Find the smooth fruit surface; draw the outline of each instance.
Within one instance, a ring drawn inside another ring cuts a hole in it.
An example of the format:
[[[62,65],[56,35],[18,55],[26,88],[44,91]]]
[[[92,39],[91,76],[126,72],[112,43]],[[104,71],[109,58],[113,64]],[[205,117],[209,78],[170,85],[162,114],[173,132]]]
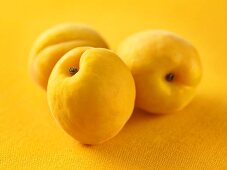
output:
[[[178,111],[184,108],[191,100],[195,94],[196,88],[200,81],[201,77],[201,63],[196,49],[188,42],[174,33],[158,30],[149,30],[135,34],[126,39],[120,46],[117,52],[130,69],[134,78],[136,86],[136,105],[137,107],[152,113],[165,113]]]
[[[122,60],[115,54],[109,50],[102,48],[78,47],[68,52],[58,61],[51,74],[48,84],[47,93],[49,106],[52,113],[57,121],[64,130],[74,138],[80,142],[86,144],[96,144],[101,143],[113,137],[120,131],[131,115],[134,107],[135,93],[135,87],[133,78],[130,71]]]
[[[35,81],[38,84],[44,89],[46,89],[49,76],[54,66],[61,57],[67,52],[72,49],[76,47],[85,46],[108,48],[106,43],[102,37],[94,30],[88,26],[80,24],[69,23],[65,23],[52,27],[42,34],[40,36],[36,41],[31,51],[29,63],[29,67],[32,77]]]

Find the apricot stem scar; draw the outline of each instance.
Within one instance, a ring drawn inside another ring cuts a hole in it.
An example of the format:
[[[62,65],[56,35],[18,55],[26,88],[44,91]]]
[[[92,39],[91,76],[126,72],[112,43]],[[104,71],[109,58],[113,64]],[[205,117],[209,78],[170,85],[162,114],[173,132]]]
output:
[[[69,73],[72,75],[76,74],[78,71],[78,69],[74,67],[70,67],[69,69]]]
[[[175,77],[173,73],[168,73],[170,74],[167,74],[165,78],[166,78],[167,81],[173,81],[174,77]]]

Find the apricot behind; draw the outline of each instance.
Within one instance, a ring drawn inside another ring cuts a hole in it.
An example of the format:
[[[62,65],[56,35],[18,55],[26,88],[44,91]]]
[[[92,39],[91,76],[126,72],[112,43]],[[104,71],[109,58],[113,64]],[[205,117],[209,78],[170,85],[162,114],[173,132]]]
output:
[[[70,50],[76,47],[85,46],[97,47],[108,48],[108,47],[104,39],[93,29],[88,26],[80,24],[68,23],[64,23],[66,24],[61,24],[53,27],[49,29],[40,35],[33,46],[31,51],[29,63],[29,71],[32,77],[37,84],[46,90],[48,80],[51,72],[54,66],[61,57]]]
[[[149,30],[137,33],[125,39],[119,47],[117,53],[130,69],[134,78],[136,87],[136,106],[151,113],[163,113],[175,112],[183,109],[193,98],[196,92],[196,88],[200,81],[202,73],[200,58],[197,51],[192,44],[175,34],[167,31],[157,30]]]

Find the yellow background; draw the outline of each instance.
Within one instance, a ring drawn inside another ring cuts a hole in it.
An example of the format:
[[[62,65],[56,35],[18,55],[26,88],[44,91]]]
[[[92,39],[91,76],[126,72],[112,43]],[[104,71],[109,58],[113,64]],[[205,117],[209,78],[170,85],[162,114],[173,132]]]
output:
[[[69,0],[59,1],[55,0],[15,1],[1,1],[0,10],[0,142],[0,169],[109,169],[113,170],[128,169],[227,169],[227,47],[227,1],[223,0],[195,0],[185,1],[161,0],[157,1],[149,0],[118,0],[114,1],[100,0],[93,1],[79,0]],[[106,39],[114,50],[124,38],[133,33],[146,29],[165,29],[175,32],[189,40],[196,46],[202,58],[204,73],[202,82],[198,90],[198,94],[189,106],[181,112],[164,116],[152,116],[140,111],[135,111],[132,117],[119,135],[102,145],[88,147],[80,145],[58,128],[50,116],[45,93],[34,84],[28,75],[27,68],[28,54],[33,42],[40,33],[51,26],[65,21],[70,21],[86,23],[97,29]]]

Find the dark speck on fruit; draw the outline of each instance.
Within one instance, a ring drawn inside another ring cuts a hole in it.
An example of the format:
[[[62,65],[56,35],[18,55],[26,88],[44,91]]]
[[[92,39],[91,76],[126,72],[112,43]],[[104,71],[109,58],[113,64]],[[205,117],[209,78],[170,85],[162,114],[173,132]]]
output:
[[[69,73],[72,75],[76,74],[78,72],[77,68],[73,67],[70,67],[69,69]]]
[[[174,74],[172,73],[168,73],[165,78],[167,81],[173,81],[174,79]]]

